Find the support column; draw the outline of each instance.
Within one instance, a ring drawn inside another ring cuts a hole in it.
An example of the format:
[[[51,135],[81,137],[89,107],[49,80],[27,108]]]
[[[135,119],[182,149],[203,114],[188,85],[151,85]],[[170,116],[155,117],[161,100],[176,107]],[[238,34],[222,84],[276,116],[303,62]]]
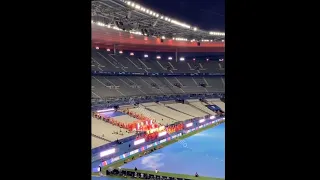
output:
[[[178,62],[178,52],[176,47],[175,56],[176,62]]]
[[[114,49],[113,47],[114,51],[114,55],[116,55],[116,44],[113,45]]]

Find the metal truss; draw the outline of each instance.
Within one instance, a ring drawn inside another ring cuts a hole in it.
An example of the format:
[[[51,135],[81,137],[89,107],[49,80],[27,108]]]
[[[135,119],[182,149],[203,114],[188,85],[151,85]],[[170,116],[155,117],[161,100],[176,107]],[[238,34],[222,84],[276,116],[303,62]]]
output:
[[[164,36],[167,38],[177,37],[180,38],[186,38],[189,40],[195,39],[196,40],[206,39],[210,39],[214,41],[221,41],[225,36],[214,36],[210,35],[208,31],[206,31],[199,29],[195,31],[191,28],[185,28],[167,21],[158,17],[153,16],[142,12],[128,5],[120,0],[94,0],[91,7],[92,15],[92,20],[97,22],[101,22],[105,24],[109,24],[115,26],[117,22],[122,24],[126,27],[122,29],[129,30],[141,31],[141,29],[146,29],[151,32],[153,36]]]

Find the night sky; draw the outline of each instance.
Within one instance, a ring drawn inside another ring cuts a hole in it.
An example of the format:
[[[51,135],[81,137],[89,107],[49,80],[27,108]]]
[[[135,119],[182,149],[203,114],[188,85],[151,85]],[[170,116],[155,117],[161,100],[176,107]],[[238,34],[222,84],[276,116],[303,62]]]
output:
[[[225,27],[224,17],[225,11],[225,0],[135,0],[133,1],[157,12],[186,23],[192,26],[195,26],[201,29],[211,31],[224,31]]]

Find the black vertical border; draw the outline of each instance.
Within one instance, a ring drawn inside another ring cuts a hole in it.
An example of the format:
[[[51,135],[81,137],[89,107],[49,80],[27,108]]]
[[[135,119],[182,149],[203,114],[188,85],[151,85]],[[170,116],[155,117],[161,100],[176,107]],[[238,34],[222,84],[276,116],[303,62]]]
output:
[[[276,71],[270,72],[274,64],[268,60],[272,52],[272,41],[268,41],[272,33],[267,34],[270,21],[262,17],[265,12],[259,8],[260,2],[239,0],[239,1],[226,0],[226,38],[225,59],[226,75],[225,79],[226,83],[226,144],[225,148],[226,152],[226,179],[256,179],[262,177],[275,177],[272,172],[268,171],[271,165],[276,168],[275,160],[280,162],[270,143],[276,142],[273,138],[276,134],[275,128],[270,126],[270,116],[276,116],[277,111],[273,112],[270,107],[275,107],[274,102],[270,101],[276,94],[274,90],[274,86],[270,80],[274,80]],[[273,113],[267,113],[269,109]]]
[[[311,125],[316,121],[304,121],[314,119],[311,114],[318,111],[312,111],[312,103],[307,102],[315,97],[312,93],[316,88],[310,88],[317,80],[306,83],[316,77],[312,74],[318,70],[312,70],[312,61],[305,69],[302,60],[308,59],[306,53],[314,53],[309,39],[293,38],[301,29],[311,33],[305,24],[307,20],[311,21],[315,16],[308,14],[313,9],[308,6],[306,14],[303,10],[307,3],[270,1],[266,2],[243,0],[236,1],[226,0],[226,48],[225,52],[226,66],[226,140],[226,179],[244,179],[277,178],[281,179],[300,178],[306,179],[311,173],[308,161],[316,156],[311,154],[313,147],[307,153],[306,142],[314,137],[314,129],[318,125]],[[299,113],[302,104],[310,104],[310,113]],[[303,125],[306,122],[308,129]]]
[[[7,151],[4,158],[8,158],[6,175],[34,179],[91,179],[91,67],[91,1],[46,1],[36,2],[24,1],[14,3],[5,7],[16,7],[13,9],[5,8],[11,12],[16,12],[18,17],[9,21],[3,29],[9,32],[5,35],[9,39],[8,44],[4,43],[8,49],[3,51],[12,57],[5,62],[10,63],[2,68],[9,71],[6,75],[6,88],[9,92],[5,93],[4,98],[8,98],[6,105],[7,109],[1,119],[12,119],[3,122],[2,127],[7,130],[6,141],[1,142],[7,145],[3,150]]]

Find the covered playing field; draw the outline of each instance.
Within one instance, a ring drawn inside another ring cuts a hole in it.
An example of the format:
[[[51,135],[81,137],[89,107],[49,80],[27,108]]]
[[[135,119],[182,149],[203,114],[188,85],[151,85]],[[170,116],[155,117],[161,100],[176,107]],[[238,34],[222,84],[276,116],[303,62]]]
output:
[[[222,124],[212,128],[204,131],[178,142],[159,150],[144,157],[135,160],[121,167],[131,169],[133,169],[136,167],[141,170],[149,170],[153,171],[157,169],[161,172],[167,172],[181,174],[186,174],[193,175],[197,172],[201,176],[224,178],[225,176],[225,165],[224,161],[225,157],[225,126],[226,125]]]

